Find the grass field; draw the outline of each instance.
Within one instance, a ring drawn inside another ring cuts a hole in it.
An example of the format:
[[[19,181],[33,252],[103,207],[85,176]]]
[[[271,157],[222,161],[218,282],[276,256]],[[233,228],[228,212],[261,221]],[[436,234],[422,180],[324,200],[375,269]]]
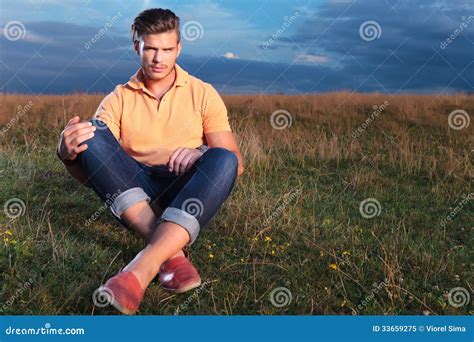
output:
[[[147,291],[139,314],[203,314],[220,315],[243,314],[382,314],[449,315],[472,314],[473,286],[472,231],[473,227],[472,172],[473,124],[458,121],[474,113],[474,96],[462,94],[446,96],[359,94],[341,92],[307,96],[225,96],[231,124],[238,138],[246,167],[227,202],[191,248],[191,259],[200,272],[204,283],[201,288],[181,295],[170,295],[154,283]],[[117,314],[112,308],[95,306],[91,295],[99,285],[126,265],[144,245],[139,238],[121,227],[91,190],[81,186],[69,176],[54,154],[60,132],[69,118],[76,114],[89,119],[104,95],[98,94],[73,94],[65,96],[0,95],[0,202],[4,209],[0,211],[0,311],[4,314]],[[448,120],[448,114],[463,109],[466,113],[455,112],[456,120]]]

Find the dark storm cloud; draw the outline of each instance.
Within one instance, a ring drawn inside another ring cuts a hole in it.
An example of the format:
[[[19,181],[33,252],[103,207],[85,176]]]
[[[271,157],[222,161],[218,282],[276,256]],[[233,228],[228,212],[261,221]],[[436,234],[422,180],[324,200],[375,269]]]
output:
[[[348,2],[328,2],[310,18],[303,23],[295,35],[280,38],[280,42],[306,50],[308,54],[325,55],[332,61],[327,66],[337,64],[348,77],[353,78],[352,88],[360,86],[359,90],[387,90],[391,92],[416,91],[439,91],[443,89],[472,91],[474,84],[474,69],[473,65],[474,45],[474,18],[473,3],[466,1],[393,1],[368,0]],[[373,26],[380,35],[377,39],[370,40],[370,35],[365,36],[369,41],[362,39],[359,30],[362,24],[369,21],[375,22],[380,28]],[[462,27],[460,32],[450,44],[442,45],[446,39]],[[331,68],[323,70],[327,76],[335,75]]]
[[[474,81],[473,45],[474,39],[474,6],[467,1],[432,2],[422,1],[368,0],[364,1],[328,1],[309,16],[300,16],[291,35],[284,33],[268,49],[257,49],[263,58],[259,61],[220,58],[215,56],[210,58],[182,55],[178,62],[192,74],[212,84],[219,90],[225,93],[277,92],[294,93],[343,90],[373,91],[394,93],[409,92],[473,91]],[[138,59],[128,38],[114,34],[112,29],[92,43],[92,38],[97,36],[100,28],[53,22],[25,22],[28,32],[25,39],[10,41],[1,36],[0,67],[2,78],[1,92],[65,93],[76,91],[103,92],[111,91],[117,83],[125,83],[138,67]],[[359,28],[365,21],[375,21],[381,30],[379,39],[368,41],[361,38]],[[274,54],[278,54],[284,49],[289,49],[295,53],[295,59],[284,63],[275,62]],[[441,45],[454,35],[452,42]],[[468,24],[459,31],[463,22]]]

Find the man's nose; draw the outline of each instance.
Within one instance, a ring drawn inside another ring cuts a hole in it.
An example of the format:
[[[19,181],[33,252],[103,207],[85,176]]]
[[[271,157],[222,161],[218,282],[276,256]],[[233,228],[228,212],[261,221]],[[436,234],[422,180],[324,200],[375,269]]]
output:
[[[156,51],[156,52],[154,56],[153,62],[156,63],[161,63],[163,60],[163,52],[161,51]]]

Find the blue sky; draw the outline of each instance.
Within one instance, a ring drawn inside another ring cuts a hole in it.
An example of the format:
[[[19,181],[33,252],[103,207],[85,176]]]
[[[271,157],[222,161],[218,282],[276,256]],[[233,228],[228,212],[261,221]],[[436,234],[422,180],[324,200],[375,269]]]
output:
[[[474,83],[474,2],[466,0],[433,1],[409,0],[353,0],[235,1],[213,0],[179,1],[131,1],[121,0],[95,1],[73,0],[68,1],[46,0],[2,1],[0,15],[0,60],[1,82],[0,91],[42,94],[82,91],[93,92],[110,92],[116,84],[126,82],[139,66],[129,38],[129,27],[135,16],[145,8],[160,7],[172,9],[180,18],[183,30],[189,28],[183,41],[183,52],[178,63],[192,74],[212,84],[222,93],[284,93],[293,94],[347,90],[352,91],[391,93],[432,93],[473,92]]]

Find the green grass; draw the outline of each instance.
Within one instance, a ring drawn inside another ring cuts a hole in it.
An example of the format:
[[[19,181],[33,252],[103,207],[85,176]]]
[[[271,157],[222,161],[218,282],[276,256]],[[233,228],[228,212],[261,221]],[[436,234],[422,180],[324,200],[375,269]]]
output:
[[[246,161],[246,171],[239,179],[230,197],[210,225],[203,230],[191,249],[191,258],[205,283],[200,289],[179,295],[168,294],[154,282],[147,290],[138,314],[173,315],[178,308],[181,315],[282,314],[406,314],[457,315],[474,313],[471,302],[458,308],[448,304],[447,294],[454,287],[464,287],[472,294],[472,247],[473,203],[469,200],[443,228],[440,223],[472,189],[472,125],[459,132],[449,129],[445,118],[459,100],[447,97],[441,99],[442,112],[413,113],[408,120],[394,104],[354,142],[349,135],[370,113],[370,105],[353,106],[350,102],[333,114],[322,105],[337,101],[336,94],[310,100],[288,97],[263,99],[271,104],[259,102],[259,98],[227,98],[232,124],[242,142],[241,149]],[[55,108],[61,113],[61,102],[59,98],[47,99],[0,137],[0,201],[2,205],[12,198],[20,198],[26,205],[23,215],[13,219],[0,210],[0,310],[2,314],[117,314],[111,307],[95,307],[91,298],[95,289],[129,262],[144,245],[138,237],[120,226],[107,210],[102,210],[98,219],[86,226],[85,221],[104,206],[92,190],[81,186],[69,176],[55,156],[55,146],[62,127],[61,116],[43,112]],[[287,108],[295,116],[292,126],[282,131],[272,130],[267,118],[277,108]],[[365,198],[376,198],[381,204],[380,214],[372,218],[363,218],[358,206]],[[270,293],[280,286],[291,291],[292,302],[280,307],[271,304]],[[26,102],[22,97],[3,97],[5,109]],[[462,97],[462,108],[474,113],[474,98]],[[352,101],[381,104],[381,100],[358,95]],[[428,97],[410,99],[413,103],[437,101]],[[29,117],[40,114],[44,121],[35,124]],[[396,136],[396,144],[390,144],[384,133]],[[15,114],[7,110],[3,115],[4,121]],[[83,95],[89,108],[96,102]],[[333,151],[330,140],[334,135],[338,138]],[[254,113],[242,121],[243,113]],[[421,114],[433,117],[428,123]],[[65,99],[74,103],[75,97]]]

